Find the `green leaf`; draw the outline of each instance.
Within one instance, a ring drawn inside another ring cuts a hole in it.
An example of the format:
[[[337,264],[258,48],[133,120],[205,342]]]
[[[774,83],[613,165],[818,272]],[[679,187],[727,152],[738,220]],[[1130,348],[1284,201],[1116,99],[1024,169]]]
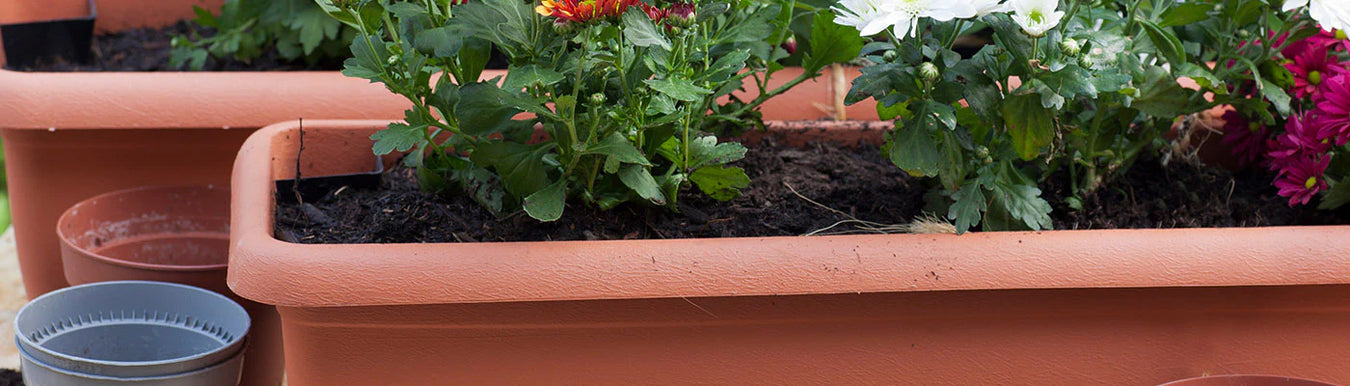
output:
[[[1258,87],[1262,96],[1273,104],[1281,115],[1288,116],[1292,114],[1291,105],[1291,97],[1282,89],[1270,81],[1263,77],[1257,76]]]
[[[1162,14],[1162,21],[1157,25],[1160,27],[1168,27],[1181,26],[1205,20],[1209,18],[1208,12],[1215,8],[1213,4],[1208,2],[1177,3]]]
[[[375,141],[372,148],[375,155],[384,155],[389,154],[395,151],[402,152],[407,151],[420,143],[426,141],[426,125],[412,126],[402,122],[398,123],[392,123],[385,129],[378,131],[369,137]]]
[[[1168,72],[1160,67],[1154,66],[1146,66],[1143,73],[1143,82],[1136,81],[1141,95],[1134,99],[1130,106],[1146,114],[1158,117],[1173,117],[1181,115],[1185,110],[1188,103],[1189,92],[1180,86]]]
[[[377,35],[358,36],[351,42],[350,49],[353,56],[344,62],[343,74],[349,77],[368,79],[374,81],[379,81],[384,75],[384,62],[388,56],[383,40]]]
[[[599,142],[586,149],[582,154],[596,154],[605,155],[621,162],[646,166],[652,165],[648,160],[632,143],[628,138],[616,132],[609,135]]]
[[[1098,92],[1096,86],[1091,82],[1092,78],[1091,73],[1081,67],[1071,64],[1058,71],[1045,74],[1040,78],[1050,89],[1067,99],[1072,99],[1080,96],[1084,96],[1090,98],[1096,98]]]
[[[1168,60],[1168,62],[1178,64],[1188,62],[1188,56],[1182,44],[1177,36],[1169,30],[1162,28],[1150,21],[1146,20],[1137,20],[1138,24],[1144,29],[1152,41],[1159,54]]]
[[[898,167],[910,174],[916,176],[934,176],[940,171],[941,154],[937,144],[932,137],[927,127],[923,125],[913,124],[907,124],[902,127],[897,127],[894,132],[892,142],[888,144],[887,154],[892,162]],[[922,117],[912,122],[925,120]]]
[[[690,150],[691,164],[687,167],[691,169],[698,169],[707,166],[722,165],[743,159],[747,151],[743,145],[734,142],[718,143],[716,137],[712,136],[703,136],[691,140],[689,144]]]
[[[623,184],[631,189],[641,197],[657,205],[665,205],[667,200],[654,178],[646,166],[628,164],[621,167],[618,174]]]
[[[521,66],[511,66],[504,81],[503,88],[517,90],[537,85],[542,86],[548,86],[554,84],[563,80],[565,76],[562,74],[550,68],[546,68],[532,64]]]
[[[692,85],[690,81],[668,78],[661,79],[650,79],[644,81],[648,86],[655,90],[676,100],[691,102],[697,101],[712,93],[712,90]]]
[[[735,167],[716,166],[699,168],[688,177],[701,191],[713,198],[722,201],[728,201],[741,196],[740,190],[749,186],[750,180],[741,167]]]
[[[553,144],[527,145],[518,143],[497,141],[485,143],[476,147],[470,157],[475,164],[492,166],[502,178],[508,192],[517,197],[526,196],[536,192],[548,185],[548,172],[550,168],[544,161],[544,157],[554,146]]]
[[[454,6],[454,16],[449,23],[461,36],[471,36],[491,42],[507,53],[509,57],[522,56],[534,47],[533,36],[537,36],[543,32],[536,21],[536,15],[532,5],[528,2],[513,0],[477,0]]]
[[[735,50],[718,58],[708,69],[700,79],[702,79],[717,83],[726,81],[746,67],[746,62],[751,56],[750,52],[746,50]]]
[[[631,44],[641,47],[659,47],[668,51],[671,49],[671,45],[647,15],[635,7],[627,12],[622,16],[623,32],[624,38]]]
[[[1318,209],[1325,210],[1332,210],[1337,209],[1350,202],[1350,179],[1342,179],[1340,182],[1334,185],[1325,193],[1321,197],[1321,201],[1318,206]]]
[[[755,42],[764,43],[777,29],[773,23],[780,12],[781,6],[777,4],[769,4],[739,22],[732,23],[718,36],[717,43],[736,43]]]
[[[1050,144],[1054,137],[1054,113],[1043,107],[1039,96],[1035,94],[1023,94],[1010,97],[1005,100],[1001,109],[1010,134],[1013,140],[1013,145],[1016,152],[1023,160],[1031,160],[1040,155],[1042,148]]]
[[[1040,197],[1041,191],[1034,186],[1022,184],[1011,184],[1004,181],[998,181],[992,189],[995,204],[1003,206],[1013,218],[1020,220],[1033,230],[1052,229],[1052,221],[1049,215],[1052,209],[1048,203]]]
[[[464,133],[477,136],[487,135],[497,131],[498,127],[521,111],[515,104],[507,102],[513,97],[508,91],[498,88],[495,84],[484,82],[475,82],[462,85],[459,91],[459,100],[455,109],[455,114],[461,129]]]
[[[450,58],[456,56],[461,49],[464,43],[464,38],[448,25],[443,27],[434,28],[423,30],[414,37],[414,46],[420,53],[431,55],[442,58]]]
[[[947,215],[948,219],[954,220],[957,233],[962,234],[981,222],[982,215],[987,209],[987,201],[978,182],[971,181],[963,186],[951,196],[954,201],[950,207]]]
[[[1217,93],[1224,96],[1228,91],[1224,81],[1216,76],[1208,69],[1197,64],[1188,62],[1181,65],[1177,71],[1177,75],[1190,78],[1203,88]]]
[[[540,221],[547,222],[555,221],[560,218],[564,210],[565,205],[565,194],[567,181],[563,179],[548,185],[524,198],[523,203],[523,208],[528,215]]]
[[[876,103],[876,109],[878,114],[878,118],[883,121],[887,121],[896,119],[900,117],[908,117],[913,113],[908,110],[909,103],[906,100],[905,102],[897,103],[887,107],[884,103]]]
[[[192,6],[194,12],[197,17],[193,20],[198,24],[207,27],[218,28],[219,25],[215,16],[208,10],[196,5]]]
[[[813,20],[811,31],[810,47],[803,60],[803,66],[806,72],[815,73],[830,64],[850,61],[858,56],[861,51],[864,42],[856,28],[841,25],[834,22],[834,16],[832,12],[818,12]]]

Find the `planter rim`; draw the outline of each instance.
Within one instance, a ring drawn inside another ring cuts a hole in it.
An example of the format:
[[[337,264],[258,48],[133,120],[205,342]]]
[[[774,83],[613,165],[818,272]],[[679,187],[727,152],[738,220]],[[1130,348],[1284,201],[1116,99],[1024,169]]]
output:
[[[301,307],[739,296],[754,296],[972,290],[1315,285],[1350,284],[1350,226],[1317,226],[1160,230],[1156,229],[970,233],[962,236],[917,234],[640,240],[521,242],[432,244],[349,244],[307,245],[287,243],[273,237],[272,138],[296,128],[296,122],[283,122],[261,129],[247,140],[236,161],[233,175],[231,245],[228,285],[242,297],[273,305]],[[308,130],[360,130],[385,126],[388,121],[306,121]]]
[[[118,190],[105,193],[83,200],[64,211],[58,219],[57,234],[61,243],[79,251],[88,257],[108,264],[125,267],[146,270],[170,272],[198,272],[219,271],[228,267],[228,263],[197,265],[151,264],[112,258],[90,250],[81,245],[71,242],[64,228],[58,225],[65,223],[67,218],[91,201],[106,199],[110,197],[136,192],[156,190],[185,189],[203,189],[212,190],[229,188],[210,185],[164,185],[162,186],[144,186]]]
[[[86,11],[76,15],[72,14],[68,16],[47,16],[41,12],[36,16],[29,15],[25,17],[28,12],[15,12],[19,14],[11,17],[0,22],[0,27],[19,25],[54,22],[96,20],[98,15],[97,8],[95,0],[88,0],[85,6]],[[44,12],[70,13],[68,7],[59,7],[55,9],[49,9]]]
[[[71,72],[21,72],[0,69],[0,130],[118,129],[207,129],[256,128],[287,120],[399,118],[408,107],[408,102],[379,84],[343,75],[338,71],[253,71],[147,72],[143,71]],[[857,68],[839,69],[833,76],[818,76],[760,106],[767,120],[817,119],[828,116],[821,108],[842,102],[843,92],[848,91],[843,81],[858,75]],[[861,102],[844,108],[848,116],[865,120],[877,120],[873,102]],[[779,71],[771,85],[786,81],[802,70],[798,67]],[[505,75],[507,70],[486,70],[479,79],[486,80]],[[276,103],[279,99],[296,103]],[[387,115],[371,114],[387,110]],[[67,106],[82,106],[78,110]]]
[[[0,69],[0,127],[7,130],[120,129],[246,129],[259,127],[283,120],[318,118],[337,119],[370,118],[372,111],[389,111],[389,119],[406,109],[406,102],[379,85],[360,79],[346,77],[337,71],[139,72],[23,72]],[[297,103],[274,103],[278,100],[291,100]]]

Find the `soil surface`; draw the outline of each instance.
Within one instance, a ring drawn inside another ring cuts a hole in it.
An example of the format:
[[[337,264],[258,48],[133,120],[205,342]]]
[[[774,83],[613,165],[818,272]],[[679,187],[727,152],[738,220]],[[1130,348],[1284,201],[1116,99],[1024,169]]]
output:
[[[24,386],[21,375],[18,371],[6,369],[0,369],[0,386]]]
[[[172,49],[171,42],[175,36],[190,36],[190,32],[195,31],[201,36],[211,36],[214,32],[209,29],[185,20],[164,28],[143,28],[96,36],[93,41],[91,60],[90,64],[81,64],[64,62],[42,63],[26,67],[5,67],[11,70],[26,71],[57,72],[143,71],[181,71],[186,69],[168,66]],[[270,50],[248,64],[233,59],[221,60],[208,58],[202,70],[207,71],[326,71],[341,70],[345,57],[309,64],[303,61],[293,62],[281,59],[275,51]],[[502,54],[495,52],[488,64],[489,69],[505,69],[508,63]]]
[[[729,202],[719,202],[689,191],[680,196],[678,213],[637,205],[624,205],[607,212],[570,202],[561,221],[540,224],[521,213],[496,218],[468,198],[431,195],[418,190],[411,170],[400,167],[387,171],[382,189],[347,189],[301,206],[286,203],[277,208],[277,237],[301,243],[388,243],[688,238],[799,235],[808,234],[852,218],[883,224],[906,224],[922,216],[928,183],[899,171],[872,145],[847,146],[831,143],[811,143],[804,147],[784,146],[770,138],[751,146],[746,160],[739,162],[753,181],[742,197]],[[1246,227],[1301,224],[1347,224],[1348,215],[1314,210],[1315,205],[1291,209],[1270,184],[1272,176],[1261,171],[1237,174],[1185,162],[1172,162],[1165,167],[1155,160],[1139,160],[1130,173],[1084,201],[1083,210],[1075,211],[1063,205],[1067,179],[1057,176],[1041,186],[1054,206],[1052,215],[1056,229],[1219,227]],[[846,224],[819,233],[864,233],[864,229]],[[901,232],[899,226],[887,230]]]
[[[98,35],[94,39],[90,64],[81,64],[61,62],[51,63],[41,63],[35,66],[9,69],[23,71],[68,72],[72,71],[87,72],[110,71],[179,71],[183,69],[168,66],[172,49],[171,42],[174,36],[188,36],[194,29],[200,36],[210,36],[211,31],[188,21],[181,21],[167,27],[134,29],[111,34]],[[317,63],[311,66],[302,62],[294,63],[281,60],[275,51],[269,51],[250,63],[228,60],[221,61],[211,58],[206,61],[203,70],[212,71],[340,70],[342,60],[334,60],[329,63]]]

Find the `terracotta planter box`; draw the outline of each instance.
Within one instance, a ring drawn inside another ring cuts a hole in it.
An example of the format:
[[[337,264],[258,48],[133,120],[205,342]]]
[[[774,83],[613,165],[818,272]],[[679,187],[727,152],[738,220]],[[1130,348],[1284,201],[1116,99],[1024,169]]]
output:
[[[892,235],[656,240],[368,245],[299,245],[273,238],[273,180],[293,177],[298,135],[292,121],[263,128],[244,143],[234,169],[229,284],[241,296],[278,307],[283,323],[288,380],[291,385],[364,384],[872,384],[1156,384],[1208,374],[1261,373],[1350,383],[1350,242],[1350,227],[1013,232],[955,235]],[[312,176],[364,170],[369,143],[365,136],[385,125],[379,121],[306,121],[303,174]]]
[[[299,118],[346,119],[401,118],[407,102],[378,85],[332,72],[165,72],[31,73],[0,70],[0,133],[3,137],[13,217],[24,282],[29,298],[67,286],[62,271],[58,241],[53,230],[62,211],[80,200],[109,191],[139,186],[229,183],[229,168],[239,146],[252,131],[267,124]],[[841,99],[857,70],[849,69],[802,84],[764,105],[761,110],[770,119],[796,120],[834,117],[832,106]],[[876,120],[875,105],[861,103],[846,109],[849,118]],[[801,69],[787,69],[775,78],[776,83],[784,82],[800,73]],[[503,70],[488,70],[483,79],[504,75]]]

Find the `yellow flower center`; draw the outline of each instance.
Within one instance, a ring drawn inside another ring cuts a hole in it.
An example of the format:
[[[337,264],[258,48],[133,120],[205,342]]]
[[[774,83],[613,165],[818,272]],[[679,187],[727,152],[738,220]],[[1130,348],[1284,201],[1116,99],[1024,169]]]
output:
[[[1305,184],[1305,188],[1308,189],[1312,189],[1317,183],[1317,181],[1316,177],[1310,177],[1306,180]]]
[[[1323,80],[1322,74],[1318,71],[1311,71],[1307,77],[1308,82],[1313,85],[1320,85]]]
[[[1343,30],[1337,30],[1335,33],[1335,38],[1338,40],[1345,40],[1350,39],[1347,35],[1347,33]]]

